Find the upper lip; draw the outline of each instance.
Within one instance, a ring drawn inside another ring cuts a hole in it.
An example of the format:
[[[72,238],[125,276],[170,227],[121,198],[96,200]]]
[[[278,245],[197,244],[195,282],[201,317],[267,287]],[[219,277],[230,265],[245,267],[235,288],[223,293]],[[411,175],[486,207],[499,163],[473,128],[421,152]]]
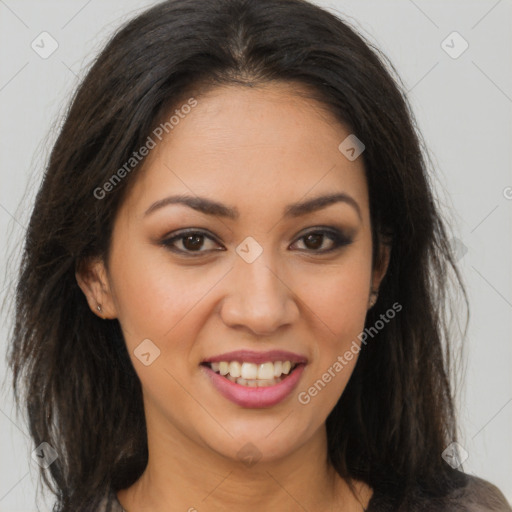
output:
[[[260,352],[249,350],[237,350],[208,358],[202,361],[203,363],[207,363],[227,361],[227,362],[234,361],[251,362],[249,363],[261,364],[266,362],[285,361],[289,361],[293,363],[307,363],[307,358],[298,354],[282,350],[275,350]]]

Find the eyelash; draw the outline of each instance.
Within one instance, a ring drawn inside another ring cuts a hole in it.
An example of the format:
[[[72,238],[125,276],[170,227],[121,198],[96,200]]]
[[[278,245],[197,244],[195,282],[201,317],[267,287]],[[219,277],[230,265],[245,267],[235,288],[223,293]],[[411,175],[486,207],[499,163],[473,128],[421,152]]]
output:
[[[335,244],[330,249],[318,251],[319,250],[304,249],[300,250],[303,251],[318,254],[327,254],[348,245],[352,243],[352,239],[336,229],[327,229],[320,228],[307,232],[296,240],[301,240],[311,235],[326,235]],[[196,251],[177,249],[173,244],[177,241],[193,236],[205,237],[216,243],[218,243],[213,237],[202,231],[189,229],[191,230],[182,231],[170,238],[167,238],[161,241],[161,245],[173,252],[188,257],[199,257],[206,253],[212,251]]]

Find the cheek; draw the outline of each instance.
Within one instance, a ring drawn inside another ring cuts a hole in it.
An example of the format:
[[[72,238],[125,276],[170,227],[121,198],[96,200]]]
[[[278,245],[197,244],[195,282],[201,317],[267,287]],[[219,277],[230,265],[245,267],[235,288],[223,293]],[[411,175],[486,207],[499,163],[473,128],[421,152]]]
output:
[[[316,286],[309,286],[304,296],[304,302],[315,314],[319,321],[323,323],[326,330],[330,331],[332,335],[343,336],[363,326],[366,313],[366,308],[368,297],[368,286],[369,278],[364,274],[345,274],[340,272],[332,275],[327,279],[323,280]]]
[[[189,312],[212,284],[208,277],[198,278],[193,269],[185,269],[172,265],[164,250],[147,244],[133,244],[129,246],[120,242],[112,251],[112,274],[113,291],[117,315],[124,332],[127,343],[131,346],[146,338],[153,339],[157,344],[169,333],[178,330]],[[200,272],[196,267],[195,272]]]
[[[327,266],[307,269],[303,268],[296,272],[295,285],[299,295],[306,308],[306,315],[308,308],[312,313],[320,329],[325,333],[324,339],[329,339],[336,344],[342,343],[349,337],[357,334],[363,329],[367,310],[367,306],[371,277],[371,260],[365,250],[354,250],[348,253],[346,259],[340,258],[339,263]]]
[[[300,404],[306,404],[311,400],[327,414],[333,408],[346,387],[359,356],[360,341],[358,337],[363,330],[367,313],[368,297],[371,279],[371,269],[370,244],[364,243],[347,252],[344,258],[340,258],[339,263],[313,272],[302,272],[304,279],[297,289],[301,289],[306,312],[313,323],[310,327],[315,339],[313,358],[314,363],[311,367],[305,380],[305,387],[300,390],[304,393],[298,396]]]
[[[335,406],[347,385],[358,359],[361,345],[358,337],[363,330],[366,316],[370,273],[365,266],[360,265],[357,272],[353,266],[339,267],[338,271],[318,281],[318,286],[309,286],[305,295],[307,305],[313,312],[310,316],[314,324],[310,328],[314,334],[313,361],[304,380],[304,385],[298,391],[297,398],[299,403],[304,406],[311,404],[315,411],[315,417],[326,418]]]

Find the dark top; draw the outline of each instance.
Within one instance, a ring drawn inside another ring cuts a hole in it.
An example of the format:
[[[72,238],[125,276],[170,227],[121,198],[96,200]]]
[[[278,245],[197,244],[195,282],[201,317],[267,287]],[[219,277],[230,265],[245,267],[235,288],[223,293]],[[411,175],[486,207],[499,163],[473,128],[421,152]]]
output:
[[[460,478],[461,485],[456,488],[443,498],[434,498],[422,490],[419,486],[410,491],[407,496],[399,500],[383,491],[375,489],[365,512],[512,512],[511,507],[500,490],[489,482],[474,476],[456,472]],[[104,501],[102,506],[98,512],[126,512],[122,507],[117,499],[115,491],[111,490],[108,496]]]

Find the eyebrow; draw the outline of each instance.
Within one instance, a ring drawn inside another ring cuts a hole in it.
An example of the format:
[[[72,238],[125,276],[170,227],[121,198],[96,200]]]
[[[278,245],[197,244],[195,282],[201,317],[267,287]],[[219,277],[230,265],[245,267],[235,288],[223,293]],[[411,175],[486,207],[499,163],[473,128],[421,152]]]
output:
[[[204,214],[233,220],[237,220],[240,216],[239,210],[235,207],[231,207],[210,199],[196,196],[180,195],[173,195],[154,202],[144,213],[144,217],[149,215],[155,211],[169,205],[176,204],[181,204],[189,207]],[[352,206],[357,213],[360,219],[362,219],[361,210],[358,203],[349,195],[345,193],[335,193],[321,196],[304,201],[291,204],[285,207],[283,217],[294,218],[299,217],[327,207],[336,203],[343,202]]]

